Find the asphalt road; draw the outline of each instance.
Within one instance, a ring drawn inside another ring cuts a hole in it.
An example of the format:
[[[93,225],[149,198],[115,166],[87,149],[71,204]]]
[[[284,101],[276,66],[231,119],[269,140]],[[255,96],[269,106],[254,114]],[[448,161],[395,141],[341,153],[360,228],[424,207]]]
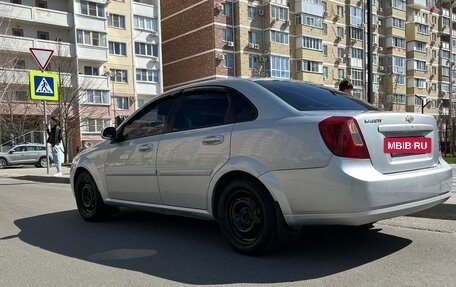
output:
[[[68,183],[45,183],[37,177],[10,176],[6,177],[0,175],[0,287],[29,286],[184,286],[189,285],[218,286],[222,285],[239,286],[456,286],[455,276],[456,264],[456,204],[444,204],[427,211],[410,216],[381,221],[375,224],[375,229],[367,232],[356,232],[349,228],[323,227],[306,228],[299,240],[289,243],[271,255],[262,257],[246,257],[233,252],[219,233],[217,226],[214,222],[126,210],[104,223],[88,223],[79,218]]]

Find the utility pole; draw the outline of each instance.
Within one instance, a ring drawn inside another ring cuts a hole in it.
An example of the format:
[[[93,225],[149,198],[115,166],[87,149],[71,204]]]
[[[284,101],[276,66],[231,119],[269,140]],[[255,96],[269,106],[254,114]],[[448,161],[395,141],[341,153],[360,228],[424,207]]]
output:
[[[367,9],[366,8],[367,22],[367,55],[368,53],[367,60],[367,99],[369,103],[374,103],[373,94],[373,73],[372,69],[373,59],[373,52],[372,47],[373,49],[372,43],[373,45],[372,36],[372,5],[371,0],[366,0],[367,4],[366,3]]]

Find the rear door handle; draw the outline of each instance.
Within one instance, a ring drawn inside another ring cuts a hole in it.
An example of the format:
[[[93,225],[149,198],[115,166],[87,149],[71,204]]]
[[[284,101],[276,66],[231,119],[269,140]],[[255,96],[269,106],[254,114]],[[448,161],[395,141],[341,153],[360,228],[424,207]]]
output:
[[[223,135],[217,135],[215,136],[210,136],[203,139],[202,143],[205,145],[215,145],[223,143],[224,139]]]
[[[151,144],[143,144],[145,145],[140,145],[138,149],[140,150],[138,151],[149,151],[153,150],[153,145]]]

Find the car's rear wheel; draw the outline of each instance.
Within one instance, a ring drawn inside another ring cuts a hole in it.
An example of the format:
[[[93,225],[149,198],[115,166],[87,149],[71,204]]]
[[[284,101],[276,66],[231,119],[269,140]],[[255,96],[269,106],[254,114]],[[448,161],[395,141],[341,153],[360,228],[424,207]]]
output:
[[[48,163],[47,162],[46,157],[41,157],[39,160],[39,164],[35,166],[40,167],[47,167]]]
[[[278,243],[277,224],[274,205],[272,198],[267,194],[267,190],[258,183],[246,179],[244,180],[236,180],[227,185],[223,191],[218,204],[218,219],[221,230],[235,250],[243,254],[252,255],[256,255],[266,253],[275,247]]]
[[[92,177],[89,173],[84,171],[77,178],[75,184],[75,194],[77,207],[80,214],[83,219],[87,221],[99,221],[104,219],[111,213],[117,210],[117,208],[108,206],[104,203],[95,182]]]
[[[6,159],[2,158],[0,158],[0,169],[5,168],[7,166],[7,162]]]

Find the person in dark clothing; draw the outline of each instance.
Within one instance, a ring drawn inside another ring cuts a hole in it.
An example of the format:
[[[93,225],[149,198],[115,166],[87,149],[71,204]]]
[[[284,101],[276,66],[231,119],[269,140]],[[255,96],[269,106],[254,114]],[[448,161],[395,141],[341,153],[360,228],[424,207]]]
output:
[[[353,86],[351,82],[349,80],[345,79],[346,80],[342,80],[339,84],[339,90],[346,93],[351,94],[352,90],[353,90]]]
[[[60,125],[60,121],[58,117],[56,116],[52,116],[51,119],[52,124],[53,124],[51,129],[47,128],[46,131],[47,129],[48,138],[47,143],[51,145],[51,147],[53,158],[57,171],[57,173],[53,175],[56,176],[62,176],[62,171],[61,166],[63,159],[62,131]]]

